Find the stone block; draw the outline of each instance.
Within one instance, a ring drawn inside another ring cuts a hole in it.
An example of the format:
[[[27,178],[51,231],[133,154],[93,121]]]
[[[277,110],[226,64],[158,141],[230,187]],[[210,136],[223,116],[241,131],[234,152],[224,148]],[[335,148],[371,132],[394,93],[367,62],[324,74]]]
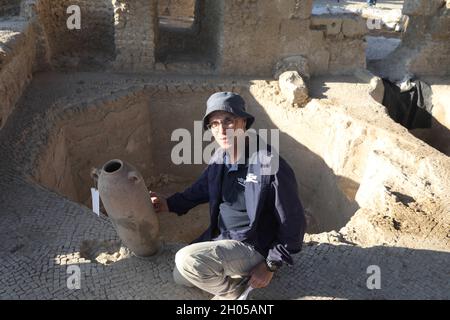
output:
[[[285,97],[288,102],[293,105],[303,106],[307,103],[309,99],[308,90],[304,81],[297,71],[288,71],[281,74],[279,78],[279,86],[282,93]]]
[[[368,30],[366,20],[360,17],[350,17],[343,20],[342,27],[342,31],[345,37],[361,37],[367,34]]]
[[[327,35],[337,35],[341,32],[343,19],[340,17],[333,16],[329,15],[322,15],[318,16],[313,16],[311,20],[311,25],[314,27],[319,27],[317,28],[323,27],[326,32]]]

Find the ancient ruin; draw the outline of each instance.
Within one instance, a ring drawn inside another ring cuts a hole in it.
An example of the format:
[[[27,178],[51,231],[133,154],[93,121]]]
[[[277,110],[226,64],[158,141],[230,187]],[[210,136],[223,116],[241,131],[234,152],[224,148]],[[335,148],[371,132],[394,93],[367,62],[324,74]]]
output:
[[[90,188],[94,186],[89,171],[112,159],[121,159],[134,165],[142,174],[148,188],[169,195],[190,185],[202,171],[204,164],[180,165],[171,162],[171,151],[177,143],[170,136],[180,127],[195,133],[194,121],[201,120],[208,96],[217,91],[235,91],[246,99],[249,111],[256,116],[255,128],[279,129],[280,153],[293,167],[309,222],[303,250],[295,256],[295,266],[282,268],[267,288],[251,292],[250,299],[450,299],[449,267],[450,257],[450,0],[408,0],[378,1],[377,7],[367,8],[364,1],[280,0],[0,0],[0,299],[207,299],[211,297],[197,289],[175,286],[171,278],[175,251],[198,236],[208,223],[208,206],[200,206],[181,218],[169,213],[159,215],[162,249],[154,256],[144,259],[132,255],[120,241],[108,216],[92,213]],[[415,77],[431,86],[431,126],[409,129],[394,120],[382,100],[386,92],[381,78],[396,82]],[[381,269],[381,288],[371,288],[367,283],[372,265]],[[69,282],[72,267],[80,271],[81,286]]]

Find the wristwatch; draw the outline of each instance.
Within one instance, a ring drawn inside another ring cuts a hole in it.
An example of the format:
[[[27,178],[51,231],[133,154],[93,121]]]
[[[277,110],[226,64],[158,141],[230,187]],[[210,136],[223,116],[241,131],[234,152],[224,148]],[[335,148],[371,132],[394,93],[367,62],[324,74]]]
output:
[[[282,262],[266,259],[266,264],[267,268],[270,272],[274,272],[278,270],[282,265]]]

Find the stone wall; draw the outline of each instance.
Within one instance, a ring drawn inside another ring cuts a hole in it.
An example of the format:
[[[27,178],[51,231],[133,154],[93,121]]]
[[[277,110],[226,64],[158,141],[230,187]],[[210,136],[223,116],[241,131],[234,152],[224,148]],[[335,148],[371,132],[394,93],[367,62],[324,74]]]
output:
[[[155,62],[155,50],[158,33],[157,4],[157,0],[113,0],[114,9],[115,41],[116,55],[116,59],[114,65],[117,70],[130,71],[136,71],[136,72],[153,70]]]
[[[51,66],[66,69],[88,68],[101,69],[108,69],[112,67],[119,71],[132,71],[136,72],[153,70],[154,65],[155,45],[157,31],[156,0],[145,1],[141,0],[100,0],[96,1],[82,0],[61,0],[56,3],[50,0],[27,0],[34,9],[38,18],[42,36],[40,40],[40,46],[45,51],[42,55],[47,57]],[[71,5],[78,5],[81,10],[81,30],[68,30],[67,21],[70,15],[66,9]]]
[[[53,66],[72,67],[91,65],[108,67],[108,61],[114,61],[113,66],[116,71],[147,72],[154,70],[155,61],[174,54],[201,63],[206,63],[215,67],[208,72],[222,75],[270,77],[277,62],[285,57],[301,55],[309,59],[312,74],[351,74],[356,68],[365,67],[365,48],[364,35],[368,28],[364,28],[363,20],[354,15],[328,16],[311,16],[312,8],[312,0],[303,1],[235,0],[199,0],[197,23],[194,29],[184,33],[164,30],[159,31],[158,18],[158,2],[154,0],[102,0],[94,2],[83,0],[70,1],[63,0],[55,4],[49,0],[27,0],[38,1],[37,11],[43,32],[41,49],[47,47],[47,55]],[[66,26],[67,15],[66,10],[70,3],[81,6],[82,22],[82,30],[68,30]],[[191,1],[181,3],[171,1],[169,7],[177,7],[184,12],[197,3]],[[159,9],[169,3],[161,2]]]
[[[31,79],[35,60],[35,34],[33,28],[26,21],[10,20],[0,21],[0,130],[4,125],[9,116],[12,112],[23,91]]]
[[[351,74],[355,69],[366,67],[365,50],[366,46],[364,38],[368,30],[364,20],[356,15],[346,14],[335,16],[311,16],[313,1],[270,1],[266,0],[260,1],[247,0],[243,1],[224,1],[223,33],[220,40],[221,56],[219,65],[221,74],[271,76],[276,62],[286,57],[301,55],[307,57],[310,62],[312,74]]]
[[[202,37],[202,43],[207,44],[203,49],[213,62],[220,71],[223,54],[221,43],[223,43],[223,26],[225,13],[224,10],[224,2],[205,1],[204,5],[200,7],[199,15],[203,18],[200,20],[201,26],[204,30]]]
[[[365,67],[365,35],[368,30],[363,19],[355,15],[325,16],[311,17],[313,0],[301,1],[237,0],[225,1],[221,0],[199,1],[198,27],[188,32],[161,31],[156,38],[157,23],[144,28],[137,22],[140,18],[129,11],[133,1],[120,0],[120,5],[116,4],[116,46],[118,54],[117,62],[118,66],[131,64],[126,59],[139,59],[143,55],[139,52],[131,54],[133,44],[135,35],[145,36],[151,41],[147,50],[152,51],[151,46],[152,39],[157,50],[157,57],[164,59],[169,53],[182,55],[187,59],[203,60],[215,66],[215,73],[222,75],[239,75],[272,76],[274,67],[279,60],[289,56],[304,55],[310,60],[312,74],[349,74],[358,68]],[[153,64],[147,60],[127,69],[144,71],[150,69],[142,66]],[[140,26],[135,28],[131,26],[123,27],[125,19]],[[146,17],[152,17],[149,9],[141,6],[143,12],[147,12]],[[123,61],[119,53],[122,49],[126,53]],[[119,43],[124,42],[128,44],[121,49]],[[165,4],[160,3],[159,14]]]
[[[158,34],[158,40],[156,44],[156,49],[155,56],[158,61],[166,61],[175,55],[188,57],[191,59],[195,56],[201,56],[205,57],[206,48],[208,47],[208,42],[203,40],[204,37],[202,35],[206,30],[199,30],[198,25],[191,25],[191,27],[183,29],[183,30],[171,28],[160,28]]]
[[[49,146],[47,152],[43,154],[40,160],[41,161],[40,166],[41,170],[38,171],[35,178],[41,184],[52,190],[59,191],[73,201],[78,201],[79,197],[77,190],[74,183],[74,176],[76,177],[79,175],[73,175],[71,164],[71,160],[68,153],[67,146],[67,142],[65,136],[64,128],[60,128],[49,138]]]
[[[378,61],[373,64],[373,69],[381,71],[382,76],[387,77],[393,80],[401,80],[406,74],[411,73],[419,77],[431,75],[438,76],[450,75],[450,1],[442,0],[405,0],[403,13],[409,17],[409,21],[400,46],[393,52],[384,59]]]
[[[341,15],[320,15],[312,16],[311,23],[311,37],[308,55],[312,73],[316,75],[325,74],[352,74],[357,68],[366,68],[366,43],[364,38],[368,31],[365,20],[361,17],[355,14],[345,14]]]
[[[42,155],[35,179],[50,189],[61,192],[73,201],[79,201],[87,204],[90,196],[90,188],[94,183],[89,173],[92,167],[101,168],[103,164],[112,159],[119,158],[134,164],[145,177],[150,177],[152,168],[151,127],[148,123],[150,118],[149,111],[145,101],[141,96],[125,100],[119,94],[114,96],[98,110],[88,115],[76,113],[71,116],[69,120],[57,127],[50,138],[47,150]],[[118,126],[122,130],[117,130]]]
[[[21,0],[1,0],[0,3],[0,16],[15,16],[19,15],[20,11],[20,4]]]
[[[37,15],[48,45],[48,54],[51,60],[52,66],[67,68],[76,68],[81,65],[102,66],[109,60],[111,60],[115,50],[114,45],[114,21],[112,4],[110,0],[98,0],[94,1],[84,0],[61,0],[57,1],[45,0],[33,0]],[[67,13],[68,6],[77,5],[81,8],[81,30],[70,30],[67,26],[67,20],[72,13]]]
[[[312,1],[276,1],[264,0],[260,1],[248,0],[241,1],[237,0],[223,1],[223,31],[220,46],[221,52],[220,73],[228,75],[252,75],[271,76],[273,68],[280,57],[291,55],[307,54],[309,41],[302,36],[309,37],[309,17],[311,13]]]
[[[158,0],[158,16],[185,17],[195,17],[195,6],[196,0]]]
[[[118,71],[137,72],[152,72],[159,56],[175,53],[192,60],[209,63],[214,67],[207,72],[222,75],[272,77],[275,64],[285,57],[302,55],[308,59],[312,75],[329,74],[351,74],[356,69],[366,67],[364,36],[368,30],[364,20],[357,15],[349,14],[311,16],[313,0],[300,1],[240,0],[199,0],[198,10],[198,25],[192,33],[158,32],[158,0],[100,0],[96,1],[80,0],[63,0],[55,2],[50,0],[26,0],[25,3],[34,3],[36,15],[39,22],[36,27],[38,38],[38,64],[66,68],[113,68]],[[397,65],[405,64],[413,73],[442,75],[449,73],[449,3],[442,0],[427,2],[411,0],[405,2],[405,13],[411,17],[402,45],[394,55]],[[82,30],[69,30],[65,24],[69,15],[66,11],[69,5],[80,5],[82,21]],[[182,1],[159,2],[159,10],[169,4],[170,8],[185,12],[196,2]],[[176,67],[170,71],[177,71]]]
[[[407,63],[409,71],[418,75],[450,75],[450,1],[440,0],[423,1],[411,0],[406,0],[403,13],[410,17],[409,27],[406,32],[403,41],[403,45],[413,52],[418,52]]]
[[[182,30],[170,28],[161,28],[159,32],[157,47],[157,56],[159,61],[165,61],[169,60],[174,56],[182,56],[184,61],[189,60],[194,61],[194,63],[209,63],[217,66],[220,54],[218,48],[221,40],[221,36],[223,28],[223,5],[222,1],[212,1],[198,0],[197,9],[197,16],[196,20],[191,28]]]

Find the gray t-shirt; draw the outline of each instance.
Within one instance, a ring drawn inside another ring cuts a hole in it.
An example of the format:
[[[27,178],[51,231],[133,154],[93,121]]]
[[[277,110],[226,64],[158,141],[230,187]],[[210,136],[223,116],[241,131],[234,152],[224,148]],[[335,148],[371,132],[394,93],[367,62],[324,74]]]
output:
[[[221,233],[231,230],[239,230],[247,228],[250,224],[250,220],[247,213],[245,198],[245,186],[244,182],[247,174],[248,165],[244,164],[232,165],[228,164],[224,166],[224,170],[222,184],[222,202],[219,207],[220,212],[219,215],[219,228]]]

